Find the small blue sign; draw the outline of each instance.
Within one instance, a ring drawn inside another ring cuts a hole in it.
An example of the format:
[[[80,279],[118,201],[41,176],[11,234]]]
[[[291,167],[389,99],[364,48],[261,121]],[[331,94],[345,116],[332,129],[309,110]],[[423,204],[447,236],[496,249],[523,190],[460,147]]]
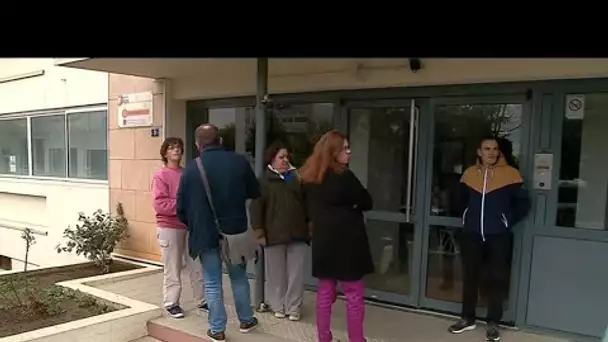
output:
[[[151,131],[151,136],[154,137],[158,137],[160,136],[160,132],[159,128],[152,128]]]

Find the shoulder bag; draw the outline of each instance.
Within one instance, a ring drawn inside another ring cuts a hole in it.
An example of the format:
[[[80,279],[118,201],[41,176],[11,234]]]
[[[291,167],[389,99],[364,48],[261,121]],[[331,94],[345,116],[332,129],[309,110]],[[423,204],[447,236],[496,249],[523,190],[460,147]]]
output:
[[[196,161],[202,180],[211,210],[216,228],[219,235],[219,247],[222,260],[228,265],[239,264],[243,266],[249,261],[253,259],[257,262],[258,258],[258,246],[252,229],[248,226],[245,232],[238,234],[226,234],[222,232],[221,227],[213,201],[207,176],[200,157],[196,157]]]

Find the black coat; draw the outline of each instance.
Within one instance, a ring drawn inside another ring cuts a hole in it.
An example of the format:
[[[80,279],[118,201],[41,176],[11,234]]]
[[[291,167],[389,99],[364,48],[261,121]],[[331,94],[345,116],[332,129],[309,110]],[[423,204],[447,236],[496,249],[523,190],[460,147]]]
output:
[[[320,184],[308,184],[304,186],[309,216],[313,224],[312,239],[312,275],[317,278],[326,278],[347,281],[354,281],[362,279],[365,275],[375,272],[363,215],[363,211],[371,210],[373,205],[372,198],[368,192],[362,185],[353,172],[347,169],[341,174],[330,172],[324,181]]]

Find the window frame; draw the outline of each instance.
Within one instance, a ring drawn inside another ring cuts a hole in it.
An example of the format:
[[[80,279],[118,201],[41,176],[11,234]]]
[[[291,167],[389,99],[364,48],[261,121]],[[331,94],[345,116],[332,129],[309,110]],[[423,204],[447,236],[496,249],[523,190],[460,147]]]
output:
[[[69,168],[70,164],[70,142],[69,133],[68,116],[76,114],[80,114],[87,113],[105,111],[106,113],[106,121],[108,118],[109,114],[107,106],[90,106],[88,107],[83,107],[67,109],[65,112],[65,128],[66,134],[65,138],[66,152],[66,179],[74,179],[80,182],[108,182],[109,174],[109,153],[108,144],[109,136],[108,132],[109,128],[109,124],[106,124],[106,159],[107,157],[106,165],[108,165],[108,169],[106,173],[106,180],[84,178],[72,177],[69,176],[70,174]]]
[[[537,214],[534,224],[530,224],[531,234],[571,239],[588,240],[608,242],[608,231],[583,228],[566,227],[557,225],[558,190],[557,183],[560,177],[562,153],[563,133],[563,117],[565,112],[566,96],[572,94],[608,93],[608,79],[598,80],[579,80],[550,82],[540,85],[535,89],[540,95],[536,98],[537,114],[534,125],[547,125],[550,129],[536,131],[532,137],[534,144],[534,149],[529,161],[530,173],[527,175],[528,179],[533,179],[533,153],[553,153],[552,184],[551,190],[532,190],[535,194],[533,204]]]
[[[42,118],[47,117],[55,117],[63,116],[64,126],[64,146],[67,146],[66,141],[67,135],[66,124],[67,120],[66,119],[65,112],[61,111],[50,111],[48,112],[40,113],[33,115],[28,116],[28,161],[31,160],[32,165],[32,169],[29,170],[28,176],[38,179],[62,179],[67,178],[68,173],[66,168],[65,177],[49,176],[43,176],[35,175],[33,171],[34,162],[33,153],[33,146],[34,140],[32,139],[33,135],[32,126],[32,119]],[[65,157],[64,167],[68,166],[67,153]]]
[[[5,115],[7,116],[0,116],[0,122],[9,121],[17,121],[21,120],[26,119],[26,135],[27,147],[28,169],[28,175],[17,174],[13,175],[0,173],[0,177],[7,176],[7,177],[16,178],[27,177],[31,174],[31,170],[32,164],[31,164],[30,141],[30,127],[29,118],[25,118],[20,116]]]
[[[558,138],[560,142],[556,145],[554,156],[557,154],[557,158],[554,157],[552,175],[553,190],[551,194],[552,207],[547,213],[546,219],[550,227],[561,230],[581,233],[586,232],[593,235],[598,234],[603,234],[605,238],[608,238],[608,230],[591,228],[587,226],[577,226],[575,222],[574,226],[560,225],[558,221],[559,207],[560,203],[559,199],[561,176],[563,158],[564,132],[564,127],[566,120],[566,104],[568,96],[573,95],[608,95],[608,88],[584,88],[580,89],[576,88],[567,88],[556,94],[554,101],[555,113],[553,126],[559,126]],[[578,154],[582,154],[582,147]],[[577,206],[579,200],[577,194]],[[578,166],[580,169],[580,160]],[[581,134],[583,133],[581,128]]]
[[[15,113],[0,115],[0,122],[4,121],[26,119],[27,134],[28,174],[26,175],[0,174],[0,179],[19,179],[66,182],[72,182],[96,184],[108,184],[109,179],[89,179],[85,178],[69,177],[69,167],[70,163],[69,150],[69,146],[68,115],[104,111],[106,112],[106,117],[109,117],[108,104],[95,104],[83,106],[58,109],[53,109],[30,112],[22,113]],[[38,176],[33,174],[33,151],[32,128],[32,119],[50,116],[63,116],[65,135],[64,139],[66,172],[64,177],[48,176]],[[108,135],[106,132],[106,149],[107,147]]]

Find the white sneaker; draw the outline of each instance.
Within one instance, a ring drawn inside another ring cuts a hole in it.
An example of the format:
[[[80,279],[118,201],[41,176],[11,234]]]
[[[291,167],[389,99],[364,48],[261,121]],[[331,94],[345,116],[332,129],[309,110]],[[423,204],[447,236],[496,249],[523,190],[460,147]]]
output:
[[[298,313],[294,313],[289,315],[289,320],[292,321],[299,321],[300,319],[300,314]]]
[[[274,316],[277,318],[282,319],[286,317],[286,315],[282,312],[277,311],[277,312],[274,313]]]

